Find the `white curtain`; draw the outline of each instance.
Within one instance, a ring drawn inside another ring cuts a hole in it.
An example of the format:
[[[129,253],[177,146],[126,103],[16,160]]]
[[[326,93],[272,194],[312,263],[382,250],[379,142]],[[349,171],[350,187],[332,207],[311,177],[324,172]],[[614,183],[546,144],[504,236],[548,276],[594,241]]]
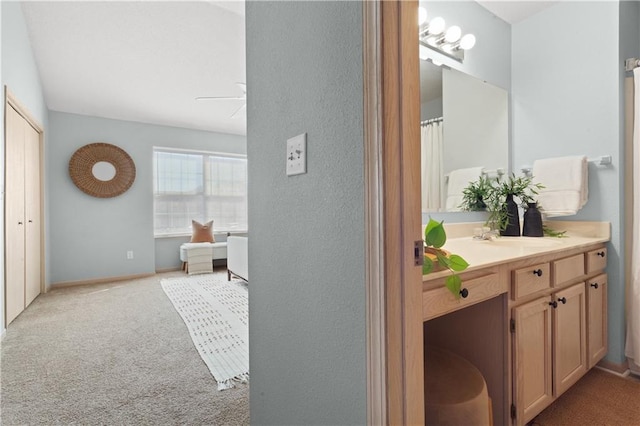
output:
[[[628,305],[626,346],[625,353],[629,360],[630,369],[640,375],[640,116],[640,68],[634,68],[634,113],[633,150],[633,229],[630,235],[632,239],[632,252],[630,286],[627,293],[630,298]]]
[[[442,208],[443,192],[443,162],[442,158],[443,146],[443,132],[442,121],[437,121],[421,126],[421,167],[422,201],[422,211],[437,211]]]

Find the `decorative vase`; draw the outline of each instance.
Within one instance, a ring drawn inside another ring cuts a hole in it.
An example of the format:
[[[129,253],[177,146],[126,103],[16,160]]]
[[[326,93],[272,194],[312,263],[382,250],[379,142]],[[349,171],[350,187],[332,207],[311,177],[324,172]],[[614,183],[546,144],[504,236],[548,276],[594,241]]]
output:
[[[534,237],[543,237],[543,233],[542,218],[541,214],[537,207],[537,203],[528,203],[528,207],[524,215],[523,236]]]
[[[487,207],[486,203],[484,201],[482,196],[478,196],[474,208],[475,211],[485,211]]]
[[[507,225],[505,229],[500,231],[501,236],[520,236],[520,224],[519,220],[518,207],[514,200],[512,194],[508,194],[504,203],[503,208],[506,212],[507,218]]]

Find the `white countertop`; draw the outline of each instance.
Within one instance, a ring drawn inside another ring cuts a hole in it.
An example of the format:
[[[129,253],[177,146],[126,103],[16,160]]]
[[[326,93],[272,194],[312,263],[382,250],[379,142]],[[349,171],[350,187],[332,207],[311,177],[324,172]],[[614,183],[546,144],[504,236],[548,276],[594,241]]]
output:
[[[560,231],[566,231],[565,237],[498,237],[492,240],[473,240],[473,228],[481,227],[483,223],[467,223],[444,225],[448,238],[443,248],[451,253],[462,256],[469,264],[468,271],[522,259],[532,256],[550,254],[610,241],[610,222],[588,222],[550,221],[545,223],[549,228]],[[423,276],[423,280],[429,280],[449,274],[448,269]]]

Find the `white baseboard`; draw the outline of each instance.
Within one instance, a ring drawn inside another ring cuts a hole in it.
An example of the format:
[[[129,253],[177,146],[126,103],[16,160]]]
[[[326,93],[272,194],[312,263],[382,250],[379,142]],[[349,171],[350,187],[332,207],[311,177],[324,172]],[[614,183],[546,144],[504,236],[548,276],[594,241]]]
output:
[[[154,275],[154,273],[143,273],[132,275],[111,277],[94,279],[74,281],[51,283],[50,289],[54,289],[75,286],[81,285],[98,284],[115,282],[131,280],[149,277]]]
[[[596,364],[595,368],[601,370],[619,377],[625,378],[629,376],[631,373],[629,369],[621,373],[601,366]]]
[[[158,268],[154,271],[157,273],[163,273],[168,272],[179,271],[183,269],[179,266],[176,267],[162,268]]]

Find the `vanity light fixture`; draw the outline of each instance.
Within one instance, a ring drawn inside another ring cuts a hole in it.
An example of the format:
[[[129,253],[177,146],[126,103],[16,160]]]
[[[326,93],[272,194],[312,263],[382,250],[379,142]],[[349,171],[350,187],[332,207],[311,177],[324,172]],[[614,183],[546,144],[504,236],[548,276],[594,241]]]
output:
[[[422,46],[429,48],[456,60],[462,62],[464,58],[464,51],[473,48],[476,42],[476,37],[472,34],[468,34],[462,35],[462,29],[458,26],[451,26],[447,30],[445,20],[441,17],[435,17],[427,21],[428,14],[425,8],[419,7],[419,24],[420,58],[424,60],[429,56],[424,51]]]

